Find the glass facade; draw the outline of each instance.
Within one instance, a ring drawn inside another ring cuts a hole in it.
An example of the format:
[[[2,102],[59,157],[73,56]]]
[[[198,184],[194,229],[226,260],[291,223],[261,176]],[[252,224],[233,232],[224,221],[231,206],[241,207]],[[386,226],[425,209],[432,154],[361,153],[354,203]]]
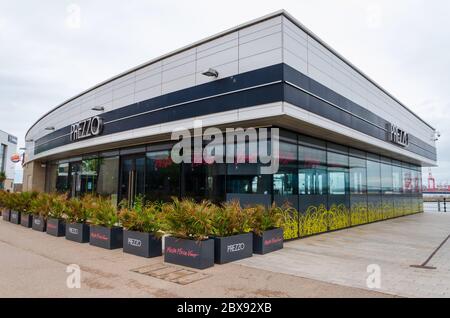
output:
[[[197,200],[208,199],[216,203],[237,199],[242,205],[255,204],[271,205],[274,201],[277,205],[289,204],[299,212],[291,217],[292,224],[286,239],[305,236],[422,211],[421,167],[311,137],[280,130],[280,145],[279,170],[273,174],[261,174],[262,163],[248,163],[258,149],[256,145],[247,142],[234,145],[234,149],[226,149],[224,155],[234,155],[235,163],[187,163],[175,164],[169,155],[173,144],[158,144],[124,149],[56,162],[47,162],[46,191],[66,192],[73,196],[95,193],[108,197],[115,203],[125,200],[132,202],[137,195],[145,196],[147,200],[169,201],[173,197],[191,197]],[[239,159],[235,154],[239,146],[247,149],[246,163],[238,163]]]

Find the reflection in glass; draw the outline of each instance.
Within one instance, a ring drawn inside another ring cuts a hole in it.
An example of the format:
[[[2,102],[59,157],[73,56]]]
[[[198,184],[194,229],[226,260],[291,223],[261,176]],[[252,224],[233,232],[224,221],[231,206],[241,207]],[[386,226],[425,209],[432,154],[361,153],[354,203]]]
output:
[[[148,152],[146,155],[147,160],[146,161],[146,195],[147,199],[153,201],[157,200],[168,201],[174,196],[178,197],[180,194],[180,166],[172,161],[169,150]]]
[[[299,145],[299,193],[305,195],[327,195],[327,174],[326,151],[324,150]]]

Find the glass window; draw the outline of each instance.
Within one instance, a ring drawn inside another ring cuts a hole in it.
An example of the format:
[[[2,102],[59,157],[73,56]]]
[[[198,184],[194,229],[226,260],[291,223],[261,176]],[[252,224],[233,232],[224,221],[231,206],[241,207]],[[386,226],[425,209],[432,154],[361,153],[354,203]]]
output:
[[[297,177],[298,179],[297,166],[297,145],[284,142],[280,142],[279,171],[273,175],[273,187],[274,195],[294,195],[298,194],[298,184]]]
[[[361,158],[350,157],[350,194],[367,194],[367,173],[366,160]]]
[[[381,166],[381,179],[382,193],[385,194],[393,194],[393,169],[392,165],[386,163],[382,163]]]
[[[422,174],[422,169],[421,167],[417,167],[418,171],[418,184],[419,188],[418,191],[421,195],[423,191]]]
[[[334,195],[344,195],[348,193],[349,186],[348,185],[349,159],[348,155],[345,155],[340,153],[328,152],[328,180],[329,194]]]
[[[227,193],[242,194],[270,194],[272,179],[271,175],[266,174],[262,176],[261,171],[262,164],[258,163],[248,163],[251,161],[257,161],[257,154],[251,153],[250,149],[258,149],[257,145],[247,142],[245,144],[245,155],[238,153],[238,149],[242,149],[240,144],[236,143],[234,146],[235,152],[235,163],[231,164],[227,164]],[[228,148],[231,146],[227,146],[227,154],[230,149]],[[245,163],[238,163],[238,161],[245,161]]]
[[[406,194],[410,194],[412,191],[412,180],[411,171],[408,166],[404,166],[402,167],[403,183],[403,193]]]
[[[59,192],[68,192],[69,190],[69,163],[62,163],[58,165],[58,166],[56,182],[56,190]]]
[[[327,195],[327,172],[326,161],[327,155],[325,150],[299,145],[299,175],[298,179],[299,187],[299,194],[306,195]]]
[[[81,167],[80,178],[81,190],[81,194],[93,194],[97,192],[97,186],[98,166],[99,160],[96,158],[92,159],[88,159],[82,160]]]
[[[162,150],[160,151],[147,152],[146,157],[146,195],[147,199],[153,201],[158,200],[169,201],[173,195],[176,197],[180,196],[180,165],[173,162],[170,155],[170,150]]]
[[[393,165],[392,168],[393,189],[393,192],[396,194],[400,194],[403,192],[402,179],[402,168],[396,165]]]
[[[417,167],[412,167],[411,171],[412,187],[412,192],[416,194],[420,192],[420,189],[419,174],[417,170]]]
[[[97,191],[99,195],[104,196],[110,197],[113,203],[117,204],[118,200],[118,193],[119,171],[119,156],[104,158],[99,159],[99,173],[97,185]]]
[[[379,162],[376,162],[371,160],[367,160],[367,185],[368,193],[371,194],[380,194],[381,192],[381,167]]]

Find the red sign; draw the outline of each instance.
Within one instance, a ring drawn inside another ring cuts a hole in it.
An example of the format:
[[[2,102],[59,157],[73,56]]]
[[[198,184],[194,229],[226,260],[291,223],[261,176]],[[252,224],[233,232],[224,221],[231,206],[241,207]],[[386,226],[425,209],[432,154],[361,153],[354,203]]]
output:
[[[16,153],[12,155],[11,158],[10,158],[13,163],[17,163],[20,162],[21,158],[19,154]]]

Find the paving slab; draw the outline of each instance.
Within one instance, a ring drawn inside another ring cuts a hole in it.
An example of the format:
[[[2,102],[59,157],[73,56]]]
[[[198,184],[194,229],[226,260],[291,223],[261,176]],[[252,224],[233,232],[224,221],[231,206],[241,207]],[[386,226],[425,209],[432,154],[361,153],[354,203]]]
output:
[[[431,270],[410,267],[410,265],[421,265],[445,239],[450,233],[450,214],[440,213],[422,213],[310,237],[301,240],[286,242],[283,250],[264,255],[264,258],[257,256],[237,262],[245,266],[336,284],[370,290],[377,290],[382,292],[405,297],[450,297],[450,240],[442,246],[428,264],[437,269]],[[368,268],[372,263],[380,267],[380,288],[371,289],[374,285],[367,286],[367,280],[372,272],[368,273]]]
[[[0,297],[225,297],[229,298],[264,297],[392,297],[392,295],[357,288],[338,285],[282,273],[278,273],[233,263],[215,266],[202,271],[197,271],[179,266],[180,274],[192,274],[179,277],[176,271],[167,274],[168,281],[133,271],[137,269],[144,273],[166,268],[170,264],[165,264],[162,257],[147,259],[124,253],[121,249],[107,250],[69,241],[64,238],[58,238],[0,220]],[[68,288],[66,282],[70,274],[66,272],[67,265],[77,264],[81,270],[81,288]],[[256,257],[261,262],[265,262],[267,258]]]

